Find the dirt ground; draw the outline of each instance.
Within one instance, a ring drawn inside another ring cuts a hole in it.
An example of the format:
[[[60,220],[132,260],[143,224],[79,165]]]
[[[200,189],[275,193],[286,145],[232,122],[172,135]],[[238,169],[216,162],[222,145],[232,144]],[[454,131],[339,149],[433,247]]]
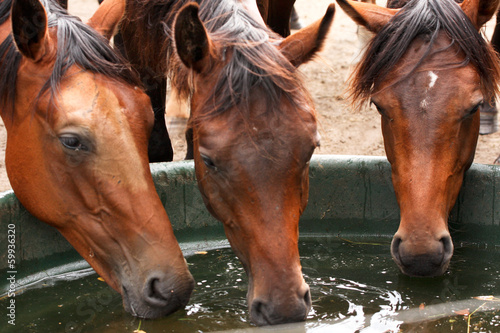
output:
[[[322,140],[320,148],[316,150],[316,154],[365,155],[385,155],[380,126],[380,115],[372,108],[368,108],[360,112],[353,112],[345,98],[345,81],[348,75],[351,61],[356,50],[356,26],[337,5],[335,19],[324,49],[316,60],[301,67],[309,89],[314,98],[319,116]],[[475,163],[491,164],[500,152],[500,132],[485,136],[480,136],[476,154]],[[320,18],[324,13],[331,0],[297,0],[296,8],[304,24],[309,24]],[[97,0],[69,0],[69,9],[71,13],[85,19],[97,8]],[[6,130],[0,121],[0,192],[11,189],[5,171],[4,154],[6,143]],[[175,160],[183,159],[184,154],[183,136],[177,136],[172,139],[176,149]],[[490,36],[492,32],[493,20],[487,26],[486,35]],[[383,5],[386,1],[380,0],[378,4]]]

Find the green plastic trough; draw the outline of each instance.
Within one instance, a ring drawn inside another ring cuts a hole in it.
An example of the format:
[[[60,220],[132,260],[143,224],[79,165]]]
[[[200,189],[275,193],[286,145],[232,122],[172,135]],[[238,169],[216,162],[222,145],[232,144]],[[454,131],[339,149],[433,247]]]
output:
[[[342,237],[361,237],[390,239],[398,228],[399,212],[391,181],[390,166],[386,159],[381,157],[315,155],[311,161],[309,204],[301,219],[300,226],[301,235],[314,233],[338,235]],[[0,194],[0,276],[6,276],[8,270],[8,229],[16,228],[16,275],[18,287],[23,288],[51,276],[89,267],[57,231],[32,217],[21,205],[11,191]],[[205,242],[225,239],[222,224],[210,216],[205,207],[196,184],[193,161],[152,164],[151,168],[159,195],[167,211],[178,239],[185,254],[204,247]],[[474,164],[466,175],[463,187],[450,218],[455,242],[463,241],[483,244],[494,247],[500,247],[500,166]],[[8,282],[4,279],[0,284],[0,295],[5,295],[8,289]]]

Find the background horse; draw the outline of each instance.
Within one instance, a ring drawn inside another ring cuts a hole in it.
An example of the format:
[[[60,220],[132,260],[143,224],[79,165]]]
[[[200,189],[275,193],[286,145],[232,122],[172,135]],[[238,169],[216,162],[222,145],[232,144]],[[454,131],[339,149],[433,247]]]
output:
[[[261,15],[264,20],[269,27],[269,28],[283,37],[286,37],[290,35],[290,20],[295,0],[256,0]]]
[[[443,274],[447,268],[453,253],[453,246],[447,224],[448,217],[460,190],[464,173],[472,164],[479,131],[479,110],[483,104],[492,101],[497,92],[500,71],[496,55],[477,30],[494,15],[500,1],[478,0],[467,0],[459,5],[451,0],[411,0],[401,9],[392,9],[346,0],[338,0],[339,4],[354,21],[376,34],[351,78],[350,89],[353,101],[360,104],[371,99],[381,114],[385,150],[392,167],[392,179],[401,214],[400,226],[392,241],[391,250],[394,259],[404,273],[416,276],[431,276]]]
[[[122,294],[125,309],[136,316],[151,318],[165,315],[182,307],[188,302],[194,283],[172,231],[171,225],[156,191],[150,172],[147,156],[147,143],[153,120],[153,116],[148,96],[141,90],[137,76],[108,45],[108,41],[78,19],[68,15],[55,3],[41,3],[35,0],[14,0],[10,17],[11,1],[5,0],[0,5],[0,60],[0,95],[1,115],[7,130],[6,168],[13,190],[20,201],[35,217],[57,228],[82,256],[109,285]],[[92,26],[109,37],[123,14],[125,3],[119,2],[105,2],[90,20]]]
[[[334,9],[332,4],[323,19],[284,40],[276,36],[262,24],[258,14],[250,12],[239,2],[226,0],[216,1],[201,1],[200,5],[192,3],[180,8],[188,1],[143,1],[129,0],[128,14],[121,27],[128,56],[145,76],[152,67],[158,76],[170,70],[171,82],[182,91],[191,95],[191,109],[190,130],[193,140],[191,153],[194,158],[198,184],[208,210],[224,224],[227,237],[249,276],[248,300],[251,320],[259,325],[305,320],[311,305],[309,289],[302,276],[298,250],[298,220],[308,201],[308,167],[310,158],[319,141],[314,106],[295,66],[309,60],[320,48],[333,19]]]

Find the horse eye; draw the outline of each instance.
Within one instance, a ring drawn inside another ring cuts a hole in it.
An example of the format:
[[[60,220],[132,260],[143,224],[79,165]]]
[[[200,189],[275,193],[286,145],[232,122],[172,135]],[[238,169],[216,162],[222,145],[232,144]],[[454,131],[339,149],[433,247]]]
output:
[[[211,158],[203,154],[201,154],[201,157],[204,163],[207,167],[212,169],[216,169],[216,167],[214,163]]]
[[[376,108],[378,112],[382,115],[385,115],[385,110],[384,110],[378,105],[372,101],[371,100],[371,104],[373,104]]]
[[[472,115],[474,114],[480,109],[484,102],[480,102],[482,103],[479,103],[472,108],[468,113],[470,114],[468,115]]]
[[[72,135],[62,135],[59,139],[61,143],[65,148],[70,149],[75,151],[79,151],[81,150],[86,151],[89,149],[85,145],[81,143],[80,139],[76,136]]]

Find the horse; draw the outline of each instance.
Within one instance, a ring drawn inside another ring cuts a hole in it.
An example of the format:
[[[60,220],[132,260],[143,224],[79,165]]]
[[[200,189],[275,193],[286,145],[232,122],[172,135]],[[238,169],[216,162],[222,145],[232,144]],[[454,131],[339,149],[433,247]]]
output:
[[[173,232],[169,219],[157,194],[149,168],[147,153],[148,137],[153,124],[153,114],[149,99],[142,89],[138,76],[120,56],[112,50],[106,38],[111,36],[124,12],[125,3],[121,1],[105,1],[86,24],[68,14],[54,2],[33,0],[3,0],[0,4],[0,112],[7,131],[6,168],[14,193],[25,208],[38,219],[57,229],[104,280],[112,288],[121,294],[125,310],[138,317],[154,318],[166,315],[186,305],[194,286],[194,282]]]
[[[173,149],[165,121],[165,112],[170,116],[183,118],[187,116],[188,110],[188,106],[185,97],[177,91],[175,85],[171,87],[171,94],[166,105],[167,95],[167,79],[162,75],[165,71],[150,63],[146,65],[139,62],[133,64],[140,69],[141,78],[148,94],[150,96],[155,116],[154,127],[150,139],[148,147],[148,155],[151,162],[167,162],[173,160]],[[264,25],[268,25],[272,30],[284,37],[290,36],[290,18],[295,0],[238,0],[253,18]],[[125,45],[123,52],[128,53],[133,52],[129,57],[133,63],[141,57],[136,56],[135,51],[128,51]],[[155,0],[153,6],[165,8],[159,10],[165,11],[165,9],[171,7],[171,4],[165,5],[161,5],[159,1]],[[120,41],[119,48],[123,44],[121,30],[118,36]],[[151,33],[162,35],[162,27],[158,27],[159,30]],[[137,13],[130,13],[129,18],[134,21]],[[155,59],[155,64],[161,64],[163,61],[159,59]],[[64,4],[67,8],[67,0],[60,0]],[[144,24],[158,24],[158,22],[147,22]],[[147,57],[152,59],[155,57],[149,53]],[[165,51],[160,49],[160,53],[162,56]]]
[[[184,1],[148,1],[128,0],[128,14],[122,22],[121,30],[127,55],[140,71],[147,75],[147,69],[159,76],[167,72],[172,83],[182,94],[190,96],[191,113],[188,134],[192,139],[190,154],[194,159],[197,182],[206,206],[212,215],[223,223],[227,237],[233,250],[240,260],[249,278],[247,298],[251,322],[259,325],[268,325],[305,320],[311,305],[310,291],[302,276],[298,248],[298,221],[308,201],[308,174],[310,157],[320,141],[312,98],[305,87],[297,66],[311,59],[321,48],[334,16],[334,4],[330,5],[323,18],[285,39],[271,32],[264,24],[254,5],[231,0],[190,2]]]
[[[486,103],[481,107],[480,120],[480,124],[479,135],[486,135],[494,133],[498,131],[497,116],[498,112],[496,106],[496,101],[494,100],[490,103]],[[499,20],[497,15],[497,24],[495,28],[494,32],[491,38],[491,44],[494,50],[498,53],[500,49],[500,35]],[[404,6],[409,0],[389,0],[387,3],[387,8],[400,8]],[[460,3],[464,0],[454,0],[458,3]],[[496,160],[492,163],[497,163]]]
[[[287,37],[291,34],[290,27],[290,19],[292,15],[293,7],[296,0],[257,0],[257,5],[260,13],[263,19],[269,27],[269,28],[283,37]]]
[[[498,60],[490,45],[481,37],[479,30],[494,14],[500,1],[478,0],[465,0],[461,5],[451,0],[409,0],[402,9],[387,8],[348,0],[337,0],[338,5],[357,23],[375,34],[349,81],[350,98],[357,107],[369,101],[374,104],[381,116],[383,138],[387,157],[392,167],[392,180],[400,211],[400,224],[391,244],[391,254],[402,272],[411,276],[441,276],[447,269],[453,253],[453,245],[447,222],[449,214],[457,198],[465,171],[472,165],[479,132],[479,111],[484,103],[491,102],[497,93],[500,74]]]

